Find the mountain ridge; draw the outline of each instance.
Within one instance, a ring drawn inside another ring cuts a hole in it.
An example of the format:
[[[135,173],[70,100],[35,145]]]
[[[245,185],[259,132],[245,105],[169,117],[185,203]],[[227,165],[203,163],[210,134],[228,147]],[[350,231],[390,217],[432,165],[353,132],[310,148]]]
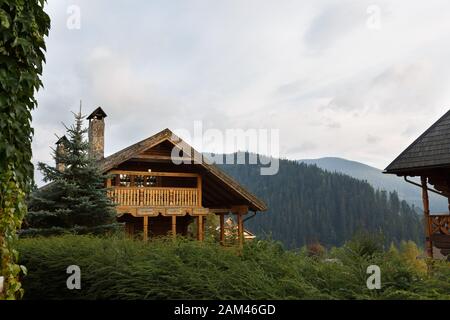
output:
[[[363,181],[366,181],[376,189],[386,190],[390,192],[395,191],[398,193],[400,199],[404,200],[420,209],[423,208],[420,188],[419,187],[406,183],[403,178],[392,175],[384,174],[382,170],[360,162],[338,157],[321,157],[323,158],[311,159],[304,159],[298,160],[298,162],[316,166],[326,171],[342,173]],[[448,205],[446,199],[434,194],[430,194],[430,198],[431,208],[433,212],[444,212],[448,210]],[[418,179],[411,178],[414,182],[421,183]]]
[[[291,160],[279,159],[279,172],[274,175],[261,175],[260,168],[268,166],[261,164],[223,164],[218,166],[266,203],[269,210],[246,222],[246,226],[253,232],[260,236],[268,234],[274,239],[283,242],[285,246],[294,248],[310,243],[319,242],[327,246],[341,245],[360,231],[383,234],[385,246],[391,243],[399,243],[403,240],[412,240],[421,245],[423,241],[423,229],[421,216],[405,201],[400,200],[396,192],[387,192],[383,190],[376,189],[367,182],[339,172],[330,172],[322,169],[317,166]]]

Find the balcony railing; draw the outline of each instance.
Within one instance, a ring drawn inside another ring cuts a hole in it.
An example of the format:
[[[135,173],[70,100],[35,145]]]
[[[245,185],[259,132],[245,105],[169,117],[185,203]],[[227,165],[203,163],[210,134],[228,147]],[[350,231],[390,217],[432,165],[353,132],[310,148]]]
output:
[[[444,215],[434,214],[429,216],[429,221],[430,233],[431,235],[436,234],[450,235],[450,215],[446,214]]]
[[[192,207],[196,207],[200,205],[199,198],[199,192],[197,188],[180,188],[158,187],[151,187],[147,188],[141,187],[115,187],[108,190],[108,195],[117,206],[133,206],[137,207],[144,206],[178,207],[183,206]]]

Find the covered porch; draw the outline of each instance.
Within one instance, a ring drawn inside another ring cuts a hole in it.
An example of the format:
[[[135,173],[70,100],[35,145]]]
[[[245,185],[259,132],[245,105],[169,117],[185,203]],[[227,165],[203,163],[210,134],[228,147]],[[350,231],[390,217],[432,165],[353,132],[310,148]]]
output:
[[[238,245],[243,245],[245,237],[244,222],[244,217],[249,211],[249,205],[237,205],[227,208],[203,207],[203,191],[202,174],[190,172],[165,172],[114,170],[109,172],[107,181],[108,195],[116,207],[119,222],[124,222],[127,233],[132,236],[140,234],[145,241],[152,237],[170,235],[175,239],[178,235],[196,237],[198,241],[203,241],[205,237],[205,231],[206,219],[209,214],[214,214],[219,217],[219,236],[221,244],[225,244],[227,229],[224,218],[230,214],[235,215]],[[196,234],[190,234],[188,226],[195,223]]]

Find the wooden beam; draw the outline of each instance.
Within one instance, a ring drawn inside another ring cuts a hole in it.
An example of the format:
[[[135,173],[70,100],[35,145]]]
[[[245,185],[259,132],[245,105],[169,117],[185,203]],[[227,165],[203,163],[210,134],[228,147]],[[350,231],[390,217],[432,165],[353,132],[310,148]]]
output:
[[[172,216],[172,235],[174,241],[176,238],[176,216],[174,216],[176,215]]]
[[[165,161],[163,162],[176,161],[184,161],[182,162],[191,161],[193,160],[189,157],[174,157],[166,155],[148,155],[142,154],[144,155],[137,155],[133,156],[130,160],[145,160],[148,162],[154,161],[157,162]]]
[[[198,197],[197,205],[200,207],[202,207],[202,177],[203,176],[199,175],[197,177],[197,187],[198,193],[197,197]]]
[[[238,233],[239,247],[242,248],[243,248],[244,240],[244,230],[243,219],[243,215],[242,213],[238,213],[237,218],[238,216]]]
[[[159,176],[180,177],[194,177],[194,178],[199,176],[200,175],[196,173],[180,172],[156,172],[150,171],[152,172],[144,171],[139,171],[119,170],[113,170],[108,173],[110,174],[119,174],[128,175],[149,176]]]
[[[422,191],[422,198],[424,210],[425,226],[426,241],[425,246],[428,257],[433,257],[433,247],[431,239],[431,224],[430,217],[429,198],[428,194],[427,177],[423,176],[421,177]]]
[[[148,216],[144,216],[143,219],[143,227],[144,231],[143,240],[146,241],[148,240]]]
[[[223,247],[225,240],[225,235],[224,231],[225,221],[225,215],[226,214],[222,213],[220,215],[220,243]]]
[[[237,214],[242,214],[244,215],[248,213],[249,207],[246,205],[234,205],[236,206],[232,206],[231,211],[232,213]]]
[[[229,213],[231,209],[229,208],[209,208],[209,212],[211,213],[218,214],[227,214]]]
[[[197,219],[197,238],[199,241],[203,241],[204,234],[203,233],[203,216],[198,216]]]

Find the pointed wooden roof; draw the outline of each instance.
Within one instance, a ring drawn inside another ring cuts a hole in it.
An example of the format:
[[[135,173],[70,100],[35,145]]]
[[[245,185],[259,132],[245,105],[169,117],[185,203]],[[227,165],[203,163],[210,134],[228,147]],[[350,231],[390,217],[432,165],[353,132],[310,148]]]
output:
[[[107,172],[124,162],[129,160],[147,150],[167,141],[179,147],[183,150],[189,150],[193,153],[189,157],[194,160],[196,164],[200,165],[205,169],[207,173],[213,176],[230,188],[248,202],[250,210],[255,211],[266,211],[267,207],[264,202],[259,199],[243,187],[231,177],[214,165],[205,162],[202,154],[197,151],[168,129],[165,129],[160,132],[148,138],[134,144],[99,161],[100,168],[103,172]]]
[[[69,142],[66,136],[64,134],[63,136],[59,138],[55,144],[57,145],[62,143],[66,143]]]
[[[450,167],[450,110],[445,114],[420,136],[407,148],[385,169],[385,173],[392,173],[400,175],[413,175],[418,171],[430,169]]]
[[[107,117],[107,114],[103,111],[104,110],[100,107],[96,108],[87,118],[89,120],[95,117],[99,118],[100,119]]]

